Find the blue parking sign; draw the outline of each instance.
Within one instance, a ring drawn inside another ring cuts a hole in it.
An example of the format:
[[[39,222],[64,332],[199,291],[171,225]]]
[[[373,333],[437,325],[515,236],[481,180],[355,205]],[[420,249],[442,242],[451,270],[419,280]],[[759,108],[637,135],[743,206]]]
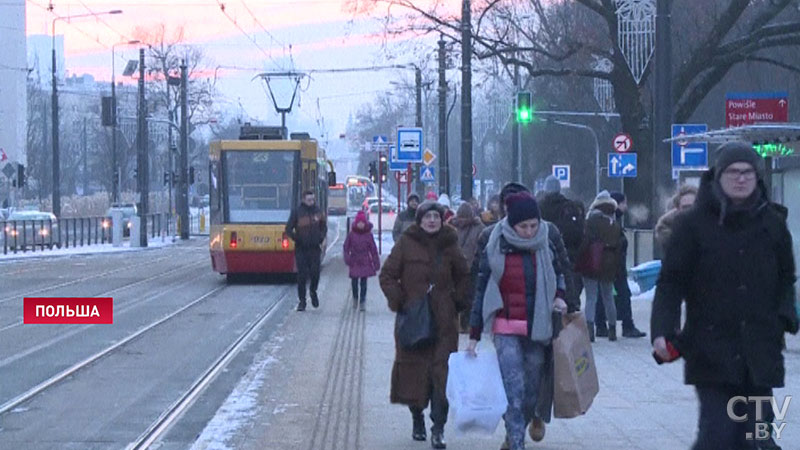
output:
[[[559,180],[563,188],[570,188],[570,165],[552,165],[552,172],[553,176]]]

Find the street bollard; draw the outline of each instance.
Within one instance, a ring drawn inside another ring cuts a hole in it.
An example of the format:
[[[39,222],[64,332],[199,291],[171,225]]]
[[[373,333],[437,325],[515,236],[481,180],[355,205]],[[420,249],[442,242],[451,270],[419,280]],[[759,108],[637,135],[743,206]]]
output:
[[[130,234],[129,247],[141,247],[140,230],[142,225],[140,216],[132,216],[130,219],[131,227]]]
[[[200,233],[204,233],[205,231],[205,214],[201,214],[199,220],[199,231]]]

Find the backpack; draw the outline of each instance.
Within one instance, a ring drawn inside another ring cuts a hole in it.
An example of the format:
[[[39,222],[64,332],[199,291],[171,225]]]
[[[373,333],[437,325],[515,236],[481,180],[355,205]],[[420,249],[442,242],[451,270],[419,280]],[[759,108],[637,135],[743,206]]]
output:
[[[567,201],[562,205],[555,223],[562,235],[566,249],[577,249],[580,245],[583,238],[585,219],[584,214],[584,210],[581,204],[575,201]]]

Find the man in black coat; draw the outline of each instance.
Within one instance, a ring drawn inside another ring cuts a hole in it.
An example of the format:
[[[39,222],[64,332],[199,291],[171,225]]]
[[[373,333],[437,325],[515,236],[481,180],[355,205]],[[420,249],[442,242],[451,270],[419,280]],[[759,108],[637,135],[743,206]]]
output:
[[[755,441],[746,439],[746,433],[755,433],[756,410],[753,403],[738,402],[733,405],[733,413],[740,417],[747,413],[746,422],[732,421],[727,408],[735,396],[769,396],[773,387],[782,387],[784,383],[782,340],[784,332],[797,333],[798,327],[794,290],[795,270],[791,237],[786,224],[785,208],[769,202],[763,179],[763,162],[747,143],[727,143],[719,149],[715,167],[704,174],[694,208],[679,217],[665,253],[652,310],[651,329],[655,354],[663,360],[674,360],[678,352],[685,358],[685,382],[696,387],[700,405],[699,431],[693,450],[755,448]],[[674,328],[680,317],[682,299],[686,300],[686,322],[682,332]]]
[[[321,210],[315,205],[315,193],[309,190],[303,193],[302,203],[292,211],[285,228],[285,232],[295,243],[295,253],[296,265],[298,272],[297,277],[299,302],[296,311],[304,311],[306,307],[306,284],[310,279],[310,295],[313,308],[319,307],[319,300],[317,292],[321,269],[322,246],[327,234],[327,218]]]

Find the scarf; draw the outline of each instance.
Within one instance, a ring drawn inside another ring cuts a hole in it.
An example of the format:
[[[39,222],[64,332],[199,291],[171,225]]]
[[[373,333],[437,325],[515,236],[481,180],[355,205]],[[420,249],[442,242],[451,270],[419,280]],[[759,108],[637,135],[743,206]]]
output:
[[[536,277],[534,311],[530,340],[540,343],[548,344],[552,338],[553,331],[552,324],[552,313],[557,284],[556,274],[553,265],[553,254],[549,245],[549,235],[548,222],[540,220],[540,224],[536,235],[530,239],[522,239],[508,223],[507,219],[503,219],[493,229],[486,248],[491,273],[484,296],[483,309],[482,313],[485,326],[492,323],[497,312],[503,308],[503,301],[499,286],[504,272],[506,255],[500,250],[500,240],[501,236],[513,247],[520,250],[535,252],[536,264]]]

